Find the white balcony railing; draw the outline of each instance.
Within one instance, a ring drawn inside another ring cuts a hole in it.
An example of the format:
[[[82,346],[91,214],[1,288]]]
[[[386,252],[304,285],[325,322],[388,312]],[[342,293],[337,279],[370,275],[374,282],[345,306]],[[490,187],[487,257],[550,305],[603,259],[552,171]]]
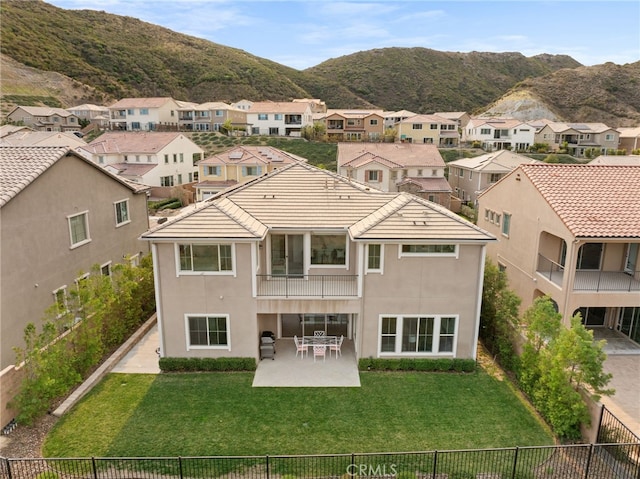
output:
[[[257,275],[257,297],[318,297],[322,298],[345,297],[357,297],[357,275]]]

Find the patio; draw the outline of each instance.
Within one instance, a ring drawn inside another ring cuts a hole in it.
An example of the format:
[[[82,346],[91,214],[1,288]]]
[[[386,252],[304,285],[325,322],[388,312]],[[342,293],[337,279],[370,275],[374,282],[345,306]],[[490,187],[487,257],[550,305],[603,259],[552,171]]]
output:
[[[360,387],[360,380],[353,342],[345,339],[341,349],[342,355],[336,359],[335,355],[314,361],[312,349],[302,360],[299,354],[296,358],[296,348],[292,338],[276,339],[276,352],[274,360],[267,358],[259,361],[255,374],[252,387]]]

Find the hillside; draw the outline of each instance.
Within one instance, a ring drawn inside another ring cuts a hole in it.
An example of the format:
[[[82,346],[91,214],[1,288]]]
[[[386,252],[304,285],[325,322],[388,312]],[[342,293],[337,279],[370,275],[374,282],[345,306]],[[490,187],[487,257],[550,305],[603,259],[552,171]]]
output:
[[[441,111],[462,111],[475,112],[500,97],[517,83],[529,77],[538,77],[562,68],[574,68],[581,65],[568,56],[541,55],[528,58],[519,53],[461,53],[443,52],[422,48],[386,48],[361,52],[326,61],[305,71],[321,77],[338,79],[358,95],[387,110],[409,109],[418,113]]]
[[[313,77],[307,74],[249,54],[243,51],[185,35],[132,18],[87,10],[64,10],[40,1],[3,0],[1,40],[3,53],[24,65],[46,71],[58,72],[84,84],[90,85],[109,97],[120,98],[131,96],[171,96],[177,99],[198,102],[215,100],[232,101],[248,98],[254,100],[283,100],[313,96],[305,87],[313,84],[318,91],[332,91],[340,102],[351,107],[363,106],[367,103],[333,81]]]

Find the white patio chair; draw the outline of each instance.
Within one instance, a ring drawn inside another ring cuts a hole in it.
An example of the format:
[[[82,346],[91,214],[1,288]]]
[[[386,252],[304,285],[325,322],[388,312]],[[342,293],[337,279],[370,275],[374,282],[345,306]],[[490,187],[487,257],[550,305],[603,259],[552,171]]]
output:
[[[297,335],[294,335],[294,342],[296,346],[296,358],[298,355],[298,353],[301,353],[301,359],[304,358],[304,353],[306,352],[308,356],[308,348],[309,346],[302,341],[298,339]]]
[[[345,336],[341,335],[341,337],[334,343],[329,345],[330,353],[329,351],[330,356],[332,351],[335,351],[336,355],[336,359],[337,359],[339,354],[341,357],[341,346],[343,342]]]
[[[316,337],[321,336],[325,336],[325,331],[321,330],[316,330],[318,331],[314,331],[314,336]]]
[[[326,350],[325,346],[314,346],[313,349],[314,358],[314,362],[316,361],[316,357],[318,357],[322,356],[323,360],[324,361],[326,357]]]

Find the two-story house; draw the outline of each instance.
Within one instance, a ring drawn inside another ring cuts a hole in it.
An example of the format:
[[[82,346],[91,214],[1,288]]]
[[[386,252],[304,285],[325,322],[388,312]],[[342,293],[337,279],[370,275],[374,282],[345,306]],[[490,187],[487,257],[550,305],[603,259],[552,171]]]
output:
[[[228,120],[232,127],[246,130],[247,126],[246,116],[246,112],[223,102],[208,102],[203,104],[186,106],[178,108],[178,118],[180,129],[188,131],[219,131]]]
[[[617,128],[619,135],[619,143],[618,148],[622,150],[626,150],[626,154],[634,154],[632,153],[640,151],[640,126],[636,127],[621,127]]]
[[[26,126],[38,131],[65,132],[79,131],[81,129],[77,116],[62,108],[27,106],[16,106],[7,116],[7,121]]]
[[[416,113],[406,110],[396,111],[384,112],[384,129],[391,128],[395,128],[396,124],[401,121],[406,119],[417,115]]]
[[[0,422],[4,426],[14,417],[15,411],[7,410],[7,404],[14,394],[21,374],[14,366],[16,357],[12,347],[24,347],[24,329],[30,322],[39,327],[46,310],[56,304],[64,307],[67,295],[94,265],[98,265],[102,274],[110,276],[112,266],[125,261],[137,261],[141,255],[149,251],[148,243],[139,241],[139,235],[148,230],[147,187],[133,184],[110,173],[66,147],[0,147],[0,245],[2,261],[0,272],[0,304],[2,320],[0,324]]]
[[[445,163],[440,153],[435,145],[427,144],[397,143],[346,143],[338,143],[337,161],[339,174],[382,191],[394,192],[407,191],[449,208],[450,203],[451,189],[445,177]]]
[[[435,112],[434,115],[451,120],[455,121],[460,131],[464,130],[471,118],[467,112]]]
[[[455,121],[434,115],[416,115],[402,120],[395,125],[400,142],[433,144],[439,147],[454,147],[459,145],[459,136],[457,123]]]
[[[154,97],[152,98],[124,98],[109,106],[110,126],[111,130],[142,131],[153,131],[158,129],[162,126],[167,127],[178,127],[178,109],[186,104],[177,101],[170,97]]]
[[[569,154],[576,157],[584,157],[587,150],[591,150],[603,154],[611,150],[617,150],[619,146],[619,138],[620,132],[601,123],[573,123],[551,122],[549,121],[536,132],[535,139],[535,143],[546,144],[550,147],[550,151],[556,152],[563,149]]]
[[[571,317],[580,312],[586,326],[596,328],[612,328],[640,344],[640,166],[607,166],[547,164],[522,164],[479,196],[478,224],[497,236],[499,241],[488,246],[488,256],[506,272],[510,286],[522,299],[522,310],[528,308],[537,297],[547,295],[553,300],[568,326]]]
[[[448,163],[448,181],[456,196],[465,202],[476,204],[478,196],[487,188],[495,183],[522,163],[540,163],[536,160],[507,150],[500,150],[474,157],[455,160]]]
[[[130,180],[150,186],[170,187],[197,181],[198,168],[195,164],[203,157],[205,151],[193,142],[182,133],[176,132],[106,132],[87,145],[77,149],[78,153],[119,175]]]
[[[314,330],[342,336],[352,343],[358,357],[424,357],[475,358],[483,280],[484,250],[495,237],[442,207],[406,193],[385,193],[299,161],[252,181],[226,191],[180,217],[176,217],[141,236],[152,244],[161,357],[259,357],[259,336],[265,331],[272,331],[279,339],[312,334]]]
[[[535,142],[536,129],[535,125],[523,122],[520,120],[508,118],[471,118],[463,131],[462,140],[467,143],[479,142],[485,151],[491,151],[505,149],[519,151],[527,151]]]
[[[289,164],[299,161],[307,161],[306,159],[272,147],[263,146],[240,145],[231,149],[212,156],[198,162],[199,174],[199,182],[195,185],[197,201],[205,200],[226,189],[239,183],[244,183]]]
[[[384,134],[384,112],[381,110],[344,110],[328,109],[324,115],[314,117],[325,124],[327,137],[331,141],[354,141],[359,142],[378,141],[382,141]]]
[[[305,102],[253,102],[246,111],[246,121],[252,135],[300,136],[302,128],[313,125],[313,115],[310,104]]]
[[[97,126],[102,129],[109,127],[109,108],[105,106],[90,104],[83,104],[65,109],[75,115],[80,120],[84,120]]]

